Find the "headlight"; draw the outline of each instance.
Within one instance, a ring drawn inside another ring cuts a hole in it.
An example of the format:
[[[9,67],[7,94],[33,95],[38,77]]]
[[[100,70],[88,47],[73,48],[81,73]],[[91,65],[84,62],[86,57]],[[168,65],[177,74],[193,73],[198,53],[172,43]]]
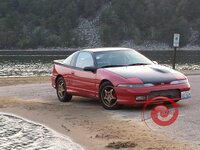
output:
[[[170,84],[175,85],[175,84],[179,84],[188,83],[188,80],[186,79],[182,80],[178,80],[170,82]]]
[[[117,87],[126,88],[139,88],[146,87],[150,87],[154,86],[154,84],[148,83],[146,84],[121,84],[117,85]]]

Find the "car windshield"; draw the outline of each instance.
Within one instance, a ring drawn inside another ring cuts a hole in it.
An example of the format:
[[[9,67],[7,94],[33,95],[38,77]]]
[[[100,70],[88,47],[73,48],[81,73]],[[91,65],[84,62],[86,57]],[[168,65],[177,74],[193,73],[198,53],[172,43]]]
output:
[[[140,65],[146,65],[153,64],[153,62],[141,54],[137,52],[134,50],[115,50],[117,51],[112,51],[94,52],[97,64],[97,65],[100,69],[101,66],[102,68],[109,67],[129,66]]]

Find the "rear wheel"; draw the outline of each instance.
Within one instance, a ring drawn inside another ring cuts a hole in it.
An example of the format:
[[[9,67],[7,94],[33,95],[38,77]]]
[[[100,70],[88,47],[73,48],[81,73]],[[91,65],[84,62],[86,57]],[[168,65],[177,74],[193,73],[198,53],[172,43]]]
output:
[[[57,95],[58,99],[62,102],[68,102],[72,99],[72,95],[68,94],[66,90],[66,84],[64,79],[62,78],[64,77],[59,77],[56,83],[56,87]]]
[[[117,98],[113,85],[109,82],[104,82],[100,87],[99,96],[102,106],[106,109],[110,110],[119,109],[119,104],[117,102]]]

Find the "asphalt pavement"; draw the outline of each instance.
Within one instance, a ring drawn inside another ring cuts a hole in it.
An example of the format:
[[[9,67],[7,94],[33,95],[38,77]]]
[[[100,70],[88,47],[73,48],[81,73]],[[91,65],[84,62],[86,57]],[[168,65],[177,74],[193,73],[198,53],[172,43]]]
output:
[[[200,149],[200,75],[187,76],[191,85],[192,98],[188,100],[183,100],[177,103],[178,105],[179,114],[177,119],[174,123],[169,126],[160,126],[154,123],[151,118],[147,119],[146,122],[149,128],[154,131],[166,135],[170,138],[177,140],[185,141],[190,142],[195,145],[193,149]],[[58,103],[55,90],[51,87],[50,83],[43,83],[39,84],[27,84],[23,85],[11,86],[0,87],[0,97],[17,97],[24,100],[33,99],[41,100],[42,102],[51,103]],[[142,112],[142,107],[124,107],[120,110],[112,111],[104,110],[102,107],[102,111],[106,112],[110,115],[115,119],[125,119],[130,120],[134,119],[141,123],[141,125],[145,127],[146,125],[142,120],[141,114]],[[74,97],[72,102],[72,106],[75,105],[79,107],[101,107],[99,103],[89,99],[84,98]],[[150,114],[151,108],[144,113],[146,114]],[[169,109],[173,112],[173,107]]]
[[[155,106],[150,107],[145,113],[144,113],[146,117],[147,119],[145,124],[142,117],[142,111],[143,107],[133,107],[135,108],[130,107],[119,110],[115,112],[110,112],[112,113],[114,118],[123,119],[133,119],[137,120],[141,122],[141,125],[145,126],[151,130],[155,131],[168,136],[170,138],[174,139],[174,140],[190,142],[190,143],[194,144],[194,149],[200,149],[200,75],[194,75],[192,76],[188,76],[189,81],[191,85],[191,92],[192,98],[188,100],[183,100],[178,102],[178,108],[179,112],[177,120],[175,122],[168,126],[162,126],[158,125],[152,120],[150,116],[150,112]],[[169,108],[170,114],[173,114],[174,108],[169,105],[165,105]],[[169,119],[173,116],[172,115],[167,118]]]

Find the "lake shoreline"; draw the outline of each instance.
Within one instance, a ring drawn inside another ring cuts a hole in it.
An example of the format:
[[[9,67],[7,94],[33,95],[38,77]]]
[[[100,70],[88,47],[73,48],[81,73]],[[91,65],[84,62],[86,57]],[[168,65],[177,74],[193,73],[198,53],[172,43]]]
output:
[[[54,60],[63,59],[67,58],[68,56],[74,52],[75,51],[68,51],[70,50],[62,51],[35,51],[37,50],[29,51],[25,51],[27,50],[21,51],[22,50],[16,51],[9,50],[7,51],[0,51],[0,77],[5,76],[35,76],[35,75],[39,76],[50,75],[52,71],[53,63]],[[196,70],[200,70],[200,63],[199,59],[200,55],[200,51],[184,51],[178,50],[177,52],[176,65],[176,69],[179,70],[192,70],[192,72]],[[157,61],[159,63],[158,64],[171,68],[172,64],[173,57],[173,51],[141,51],[139,52],[148,58],[153,61]]]
[[[35,75],[31,76],[0,76],[0,87],[1,85],[1,84],[5,86],[7,84],[9,85],[10,82],[15,81],[25,84],[28,83],[33,83],[39,81],[41,82],[42,80],[45,81],[50,81],[51,79],[51,75]],[[176,70],[182,73],[187,76],[196,75],[200,75],[200,70]]]

